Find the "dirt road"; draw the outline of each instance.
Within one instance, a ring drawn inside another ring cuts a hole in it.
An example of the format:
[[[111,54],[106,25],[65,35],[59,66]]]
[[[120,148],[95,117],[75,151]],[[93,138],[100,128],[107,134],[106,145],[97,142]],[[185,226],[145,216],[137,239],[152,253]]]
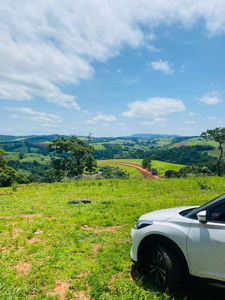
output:
[[[114,164],[118,164],[127,166],[136,168],[137,169],[142,173],[146,180],[147,179],[151,179],[156,180],[160,179],[160,177],[152,174],[152,172],[147,169],[142,167],[142,166],[134,164],[122,162],[108,161],[106,161],[106,162]]]

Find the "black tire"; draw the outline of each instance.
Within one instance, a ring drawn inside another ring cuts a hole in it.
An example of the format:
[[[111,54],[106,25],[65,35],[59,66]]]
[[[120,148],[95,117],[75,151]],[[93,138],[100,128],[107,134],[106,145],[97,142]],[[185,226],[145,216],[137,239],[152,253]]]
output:
[[[181,283],[181,267],[179,261],[176,256],[172,251],[172,250],[165,246],[159,244],[155,244],[150,247],[148,255],[148,273],[151,280],[154,286],[163,291],[168,290],[169,292],[173,292],[180,289]]]

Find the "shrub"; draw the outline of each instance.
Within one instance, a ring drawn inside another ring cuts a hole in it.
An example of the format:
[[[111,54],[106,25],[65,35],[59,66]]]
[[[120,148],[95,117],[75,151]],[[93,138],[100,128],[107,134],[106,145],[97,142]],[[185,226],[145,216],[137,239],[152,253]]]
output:
[[[144,157],[143,161],[142,162],[142,167],[146,168],[150,170],[151,170],[151,161],[149,157]]]

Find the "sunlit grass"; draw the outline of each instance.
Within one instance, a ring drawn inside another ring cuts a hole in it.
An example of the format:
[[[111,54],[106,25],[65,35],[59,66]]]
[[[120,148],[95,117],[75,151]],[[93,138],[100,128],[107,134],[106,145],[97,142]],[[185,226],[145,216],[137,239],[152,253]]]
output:
[[[143,283],[141,278],[136,273],[136,280],[131,278],[132,264],[129,255],[131,245],[130,230],[139,217],[146,212],[169,207],[202,204],[219,195],[224,193],[225,178],[216,177],[161,180],[155,181],[140,178],[135,180],[102,180],[80,181],[49,184],[34,184],[18,187],[15,192],[10,188],[0,188],[0,244],[1,248],[0,289],[0,299],[59,299],[56,286],[66,286],[65,299],[129,299],[170,299],[170,297],[155,291],[150,285]],[[69,204],[69,200],[80,200],[87,199],[91,200],[91,204]],[[191,295],[187,295],[186,299],[198,299]],[[177,295],[176,299],[184,299],[184,295]],[[203,182],[209,189],[201,189]]]
[[[164,175],[167,170],[173,170],[177,172],[183,167],[185,167],[185,165],[178,164],[174,164],[160,161],[154,160],[152,160],[151,163],[152,168],[153,168],[157,170],[159,175],[161,176],[165,176]],[[142,164],[142,159],[111,159],[108,161],[115,162],[124,162],[139,165],[141,166]],[[131,169],[135,169],[132,167],[126,167],[127,172],[131,173],[132,174],[139,174],[136,172],[140,172],[137,170],[135,171]],[[98,161],[98,166],[110,164],[104,161]],[[119,166],[119,167],[124,169],[124,166],[120,165]],[[116,164],[115,165],[116,167]]]

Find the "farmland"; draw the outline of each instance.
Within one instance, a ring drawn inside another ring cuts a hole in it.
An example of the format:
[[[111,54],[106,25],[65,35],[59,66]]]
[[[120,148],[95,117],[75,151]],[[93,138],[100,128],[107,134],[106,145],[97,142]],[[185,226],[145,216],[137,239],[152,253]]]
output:
[[[213,295],[201,289],[201,295],[193,290],[180,294],[170,295],[161,293],[153,288],[150,284],[135,267],[128,257],[131,245],[130,234],[130,229],[141,215],[147,212],[168,207],[202,204],[224,192],[225,179],[216,177],[177,179],[167,179],[155,181],[145,180],[141,177],[136,177],[128,180],[82,180],[78,181],[47,184],[33,184],[0,189],[0,226],[1,234],[0,238],[1,252],[0,285],[0,299],[135,299],[193,299],[218,299],[217,295]],[[79,200],[86,199],[92,200],[90,204],[69,204],[69,200]]]

